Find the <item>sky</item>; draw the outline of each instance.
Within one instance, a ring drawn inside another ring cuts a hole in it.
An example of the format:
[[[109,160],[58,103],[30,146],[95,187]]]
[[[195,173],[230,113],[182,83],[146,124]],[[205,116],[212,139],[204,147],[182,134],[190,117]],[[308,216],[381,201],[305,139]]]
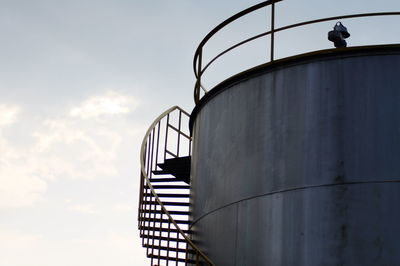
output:
[[[171,106],[178,105],[190,112],[194,106],[193,99],[194,77],[192,67],[193,54],[202,38],[214,27],[228,17],[260,1],[228,0],[211,1],[175,0],[153,1],[121,0],[0,0],[0,247],[0,265],[9,266],[115,266],[150,265],[141,246],[137,226],[137,213],[139,178],[139,152],[141,142],[147,128],[158,115]],[[277,5],[277,26],[329,16],[363,12],[400,11],[400,1],[339,0],[335,1],[316,0],[302,1],[287,0]],[[223,58],[207,71],[203,86],[210,88],[230,75],[268,60],[268,41],[261,40]],[[331,48],[332,44],[326,40],[326,33],[333,28],[334,21],[277,35],[276,54],[278,58],[308,51]],[[349,46],[382,43],[396,43],[398,17],[342,21],[352,35],[348,40]],[[268,10],[262,10],[223,31],[205,47],[207,58],[236,42],[269,28]]]

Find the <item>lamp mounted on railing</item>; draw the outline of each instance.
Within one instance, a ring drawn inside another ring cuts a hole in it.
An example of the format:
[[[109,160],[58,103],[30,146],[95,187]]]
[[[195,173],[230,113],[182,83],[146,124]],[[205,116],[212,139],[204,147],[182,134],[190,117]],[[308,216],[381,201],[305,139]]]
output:
[[[340,21],[336,23],[333,30],[328,32],[328,40],[334,42],[334,44],[336,48],[340,48],[347,47],[347,44],[345,40],[346,38],[350,37],[350,33],[348,32],[346,27],[345,27]]]

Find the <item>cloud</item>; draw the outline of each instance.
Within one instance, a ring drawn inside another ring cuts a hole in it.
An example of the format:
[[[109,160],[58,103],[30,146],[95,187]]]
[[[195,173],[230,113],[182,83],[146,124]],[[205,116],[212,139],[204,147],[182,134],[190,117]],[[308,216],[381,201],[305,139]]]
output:
[[[40,130],[34,133],[36,142],[33,148],[34,153],[39,154],[39,158],[42,159],[40,172],[41,176],[48,179],[61,178],[59,177],[78,179],[95,179],[96,177],[113,176],[118,173],[115,165],[119,148],[123,139],[124,132],[129,125],[116,125],[110,120],[106,127],[100,123],[87,123],[83,121],[77,121],[68,117],[44,121]]]
[[[123,266],[134,265],[140,266],[149,265],[149,261],[145,255],[145,251],[141,246],[140,240],[136,239],[134,231],[123,234],[111,232],[107,233],[100,233],[93,237],[69,238],[67,239],[59,237],[55,240],[54,237],[50,238],[43,235],[39,235],[15,230],[0,229],[0,249],[2,253],[0,257],[0,265],[11,265],[15,266],[38,265],[44,266],[57,265],[63,266],[72,265],[96,265],[98,266],[119,265]]]
[[[17,121],[17,116],[20,111],[20,107],[19,106],[3,104],[0,104],[0,127],[5,126],[12,124]]]
[[[69,207],[68,206],[68,210],[77,212],[87,214],[95,214],[99,213],[94,207],[92,204],[75,204],[77,205],[73,205]]]
[[[42,236],[38,235],[28,234],[24,234],[16,230],[4,229],[0,229],[0,246],[2,250],[8,249],[30,249],[36,246],[38,242],[42,239]]]
[[[93,180],[99,178],[111,178],[117,176],[119,172],[118,161],[121,154],[125,155],[123,143],[135,132],[135,126],[129,121],[127,116],[123,115],[116,116],[116,114],[125,114],[133,110],[135,101],[133,97],[114,92],[107,93],[91,97],[69,110],[65,109],[64,113],[55,117],[43,116],[34,118],[40,123],[35,123],[35,129],[27,128],[23,134],[19,133],[18,137],[23,141],[30,140],[24,145],[17,145],[18,139],[10,140],[13,135],[13,130],[26,122],[16,118],[22,108],[15,106],[0,104],[0,126],[15,124],[8,130],[6,135],[0,131],[0,149],[2,153],[0,157],[0,208],[11,208],[28,206],[44,200],[48,187],[48,182],[63,179],[74,179]],[[75,206],[74,210],[90,212],[92,211],[88,206],[82,207]],[[100,116],[102,119],[86,119]]]
[[[0,209],[7,208],[20,207],[32,205],[35,202],[43,200],[43,195],[47,189],[47,184],[35,174],[31,167],[28,166],[29,162],[26,150],[21,150],[11,144],[1,131],[0,134],[0,148],[1,152],[0,161]],[[18,122],[17,116],[21,109],[19,106],[13,105],[0,104],[0,127],[9,126]]]
[[[114,210],[112,211],[119,212],[132,212],[135,208],[135,207],[134,203],[117,203],[119,204],[115,204],[112,209]]]
[[[110,91],[106,93],[106,94],[90,98],[85,101],[80,105],[76,107],[71,108],[69,114],[73,117],[77,117],[85,119],[107,115],[126,114],[132,111],[138,105],[138,101],[132,97],[127,96],[114,91]]]
[[[134,129],[132,123],[126,119],[126,116],[105,116],[105,114],[124,114],[133,110],[135,104],[128,106],[128,103],[132,103],[136,102],[133,97],[110,91],[101,95],[91,97],[74,107],[66,114],[60,117],[51,119],[45,119],[42,124],[40,129],[33,133],[36,140],[36,142],[33,148],[34,152],[39,153],[39,158],[49,163],[40,163],[41,167],[41,176],[48,179],[62,178],[85,179],[94,179],[100,177],[108,177],[118,175],[118,170],[116,164],[122,143]],[[86,119],[93,118],[102,116],[102,119]]]
[[[36,202],[44,200],[44,195],[47,190],[47,182],[42,179],[38,173],[40,166],[35,163],[38,159],[32,155],[28,148],[21,149],[12,145],[4,135],[3,136],[0,131],[0,149],[2,153],[0,157],[0,209],[9,208],[22,207],[29,206]]]
[[[89,254],[85,254],[85,258],[98,258],[95,264],[92,260],[85,265],[128,265],[149,265],[149,261],[145,255],[145,251],[141,246],[140,240],[137,240],[136,234],[132,232],[129,232],[123,235],[119,233],[109,232],[99,236],[97,239],[92,238],[88,239],[75,239],[75,245],[79,246]],[[93,252],[96,256],[91,256]]]
[[[0,209],[9,208],[29,206],[36,202],[45,200],[43,196],[47,190],[47,183],[41,179],[30,174],[23,169],[11,167],[0,167]]]

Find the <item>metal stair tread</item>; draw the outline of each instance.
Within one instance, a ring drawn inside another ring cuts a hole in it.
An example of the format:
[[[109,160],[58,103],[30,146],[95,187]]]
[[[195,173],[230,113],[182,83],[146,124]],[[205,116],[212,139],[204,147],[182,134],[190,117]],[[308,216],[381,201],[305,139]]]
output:
[[[164,256],[154,255],[150,253],[150,254],[146,255],[150,258],[151,257],[153,257],[153,259],[157,259],[159,258],[161,260],[175,261],[182,262],[187,263],[185,262],[191,263],[195,263],[195,260],[190,259],[178,258],[172,256],[166,257],[168,256]]]
[[[155,236],[154,235],[154,240],[158,240],[165,241],[175,242],[186,243],[186,240],[182,238],[170,237],[169,238],[167,237],[161,236],[163,237]],[[141,238],[145,238],[149,240],[152,240],[153,236],[151,235],[141,233],[140,236]]]
[[[151,183],[156,182],[181,182],[183,181],[178,180],[175,178],[167,177],[169,178],[151,178],[149,179]]]
[[[153,185],[153,188],[156,189],[190,189],[190,186],[188,185]],[[145,188],[149,188],[148,186]]]
[[[188,211],[178,211],[172,210],[167,212],[169,212],[169,214],[174,215],[190,215],[190,212]],[[156,213],[157,214],[164,214],[166,215],[163,211],[159,210],[142,210],[142,212],[152,214]]]
[[[194,254],[195,254],[195,251],[191,249],[187,249],[172,247],[163,246],[147,244],[146,243],[142,245],[142,246],[146,248],[153,248],[159,250],[168,250],[172,252],[186,253],[187,252]]]
[[[174,228],[170,228],[168,231],[168,228],[163,228],[147,226],[139,226],[139,229],[142,230],[150,231],[165,232],[180,232],[176,229]],[[181,229],[181,231],[185,233],[185,234],[189,234],[190,231],[188,230]],[[157,236],[154,237],[157,238]]]
[[[158,193],[157,196],[160,197],[177,198],[189,198],[190,194],[184,194],[168,193]],[[144,193],[143,196],[146,197],[150,197],[150,196],[154,197],[153,194],[149,193]]]
[[[191,204],[188,202],[166,202],[164,201],[162,202],[164,206],[185,206],[187,207]],[[154,205],[158,205],[158,202],[154,201],[143,201],[144,204]]]
[[[160,219],[156,218],[140,217],[139,219],[140,221],[153,222],[160,222]],[[173,220],[178,224],[189,224],[191,223],[187,220],[183,220],[175,219]],[[171,221],[168,219],[161,219],[162,224],[163,223],[167,223]]]
[[[190,174],[191,156],[185,156],[183,157],[179,157],[167,159],[162,163],[158,163],[157,166],[161,168],[163,170],[161,172],[158,170],[154,170],[158,173],[167,173],[170,174],[174,176],[179,180],[189,184],[190,180]]]
[[[155,175],[166,175],[170,174],[168,171],[164,170],[154,170],[151,172]]]

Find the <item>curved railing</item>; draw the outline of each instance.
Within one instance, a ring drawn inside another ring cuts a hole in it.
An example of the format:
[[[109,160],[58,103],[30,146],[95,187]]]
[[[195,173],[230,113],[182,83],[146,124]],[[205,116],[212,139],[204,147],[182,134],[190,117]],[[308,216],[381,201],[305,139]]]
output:
[[[274,55],[275,33],[302,26],[323,22],[342,19],[357,18],[362,17],[385,16],[400,15],[400,12],[386,12],[364,13],[329,17],[307,21],[302,22],[275,28],[275,4],[285,0],[269,0],[258,4],[244,10],[232,16],[224,21],[216,27],[209,33],[206,36],[201,42],[195,52],[193,63],[193,67],[196,79],[194,91],[194,100],[196,104],[199,102],[201,89],[204,93],[208,92],[202,83],[202,76],[207,69],[219,58],[230,51],[245,44],[255,40],[269,35],[271,36],[270,45],[270,62],[274,61]],[[244,40],[231,46],[218,54],[207,63],[203,65],[203,49],[206,43],[217,33],[222,29],[231,23],[244,16],[255,11],[270,6],[271,6],[271,26],[270,30],[259,34]]]
[[[138,217],[139,223],[139,228],[142,239],[142,245],[147,248],[147,256],[151,258],[151,265],[153,265],[153,260],[157,260],[157,265],[161,265],[163,261],[168,265],[194,264],[195,265],[214,265],[210,259],[193,243],[185,232],[186,230],[182,230],[171,213],[179,213],[179,211],[168,211],[161,199],[152,183],[153,172],[158,170],[159,157],[164,161],[168,155],[175,157],[182,156],[182,151],[181,138],[188,139],[186,150],[186,155],[190,155],[191,151],[191,139],[189,135],[183,132],[181,128],[182,120],[182,116],[188,116],[190,115],[176,105],[163,113],[153,122],[147,131],[143,140],[140,153],[141,173],[139,205]],[[173,126],[170,122],[170,115],[175,112],[178,112],[177,126]],[[168,128],[177,134],[177,138],[173,140],[168,140]],[[166,120],[165,127],[165,136],[160,132],[163,120]],[[176,150],[168,150],[168,141],[172,142]],[[184,247],[179,244],[184,242]],[[157,247],[154,242],[158,242]],[[184,254],[184,258],[179,255]],[[183,194],[175,194],[179,196]]]

